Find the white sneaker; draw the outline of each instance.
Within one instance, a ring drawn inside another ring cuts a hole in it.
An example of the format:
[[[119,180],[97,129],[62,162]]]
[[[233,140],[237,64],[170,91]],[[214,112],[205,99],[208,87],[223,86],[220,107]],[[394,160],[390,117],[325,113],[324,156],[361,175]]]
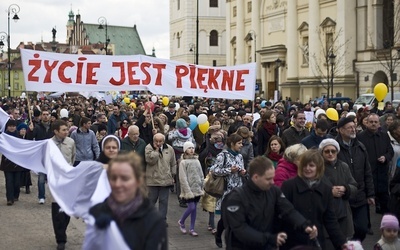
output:
[[[39,198],[39,204],[44,204],[45,203],[45,199],[41,198],[40,200]]]

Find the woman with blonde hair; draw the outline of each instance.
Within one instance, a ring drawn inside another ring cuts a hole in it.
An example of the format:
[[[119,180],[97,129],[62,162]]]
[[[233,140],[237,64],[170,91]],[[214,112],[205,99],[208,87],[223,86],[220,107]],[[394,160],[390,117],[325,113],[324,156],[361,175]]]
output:
[[[307,151],[307,149],[304,145],[300,144],[295,144],[285,149],[283,156],[283,158],[279,160],[277,166],[274,179],[274,183],[275,185],[280,187],[284,181],[285,181],[296,176],[297,176],[298,165],[301,154],[302,154]]]
[[[110,226],[110,222],[114,220],[127,246],[131,249],[143,249],[147,250],[168,248],[168,241],[165,221],[148,198],[144,178],[142,163],[140,156],[133,152],[119,155],[110,161],[107,170],[107,175],[111,189],[111,193],[105,201],[92,207],[89,212],[94,218],[96,223],[93,225],[87,225],[86,230],[85,241],[83,245],[83,249],[101,249],[100,244],[95,235],[99,235],[99,230],[105,230]]]

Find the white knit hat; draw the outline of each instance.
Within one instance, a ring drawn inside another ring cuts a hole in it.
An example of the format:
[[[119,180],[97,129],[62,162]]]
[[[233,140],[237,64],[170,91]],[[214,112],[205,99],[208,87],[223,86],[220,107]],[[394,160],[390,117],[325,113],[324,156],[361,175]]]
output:
[[[186,152],[186,150],[190,148],[190,147],[194,148],[194,144],[192,142],[188,141],[186,141],[183,146],[183,151]]]
[[[338,153],[340,151],[340,147],[338,142],[334,139],[327,138],[329,139],[325,139],[320,143],[319,148],[319,150],[322,151],[325,147],[330,145],[335,147]]]

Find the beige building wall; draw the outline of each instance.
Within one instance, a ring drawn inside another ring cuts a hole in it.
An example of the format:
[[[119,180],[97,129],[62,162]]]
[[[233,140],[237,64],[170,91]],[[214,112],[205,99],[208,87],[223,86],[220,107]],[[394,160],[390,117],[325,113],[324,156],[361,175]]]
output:
[[[196,30],[197,4],[197,0],[170,0],[170,59],[190,63],[195,63],[196,53],[198,49],[198,64],[210,66],[226,66],[226,20],[225,22],[226,6],[225,1],[219,0],[217,2],[218,7],[210,7],[210,1],[203,1],[199,0],[199,9],[198,20],[199,18],[198,46],[196,46]],[[218,35],[218,45],[210,46],[210,35],[213,30],[217,31]]]

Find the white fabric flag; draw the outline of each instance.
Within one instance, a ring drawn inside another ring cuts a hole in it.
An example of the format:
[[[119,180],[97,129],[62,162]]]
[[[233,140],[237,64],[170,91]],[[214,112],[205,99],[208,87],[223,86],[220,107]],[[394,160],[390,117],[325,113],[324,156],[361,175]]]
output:
[[[85,161],[74,167],[70,166],[66,161],[58,148],[52,140],[33,141],[25,140],[2,133],[0,135],[0,152],[11,161],[23,167],[31,170],[37,172],[47,173],[48,184],[54,199],[67,214],[73,216],[83,218],[89,227],[98,232],[92,235],[88,232],[89,238],[85,242],[86,249],[129,249],[126,244],[116,224],[113,221],[108,228],[103,230],[97,229],[94,225],[94,218],[88,214],[89,208],[95,204],[103,201],[110,194],[111,190],[106,174],[101,163],[93,161]],[[0,124],[5,124],[9,118],[4,116],[0,115]],[[100,245],[91,245],[102,241]],[[0,114],[3,112],[0,107]]]
[[[1,107],[0,109],[0,132],[4,132],[6,128],[6,124],[8,120],[9,119],[10,119],[9,113],[8,115]]]

